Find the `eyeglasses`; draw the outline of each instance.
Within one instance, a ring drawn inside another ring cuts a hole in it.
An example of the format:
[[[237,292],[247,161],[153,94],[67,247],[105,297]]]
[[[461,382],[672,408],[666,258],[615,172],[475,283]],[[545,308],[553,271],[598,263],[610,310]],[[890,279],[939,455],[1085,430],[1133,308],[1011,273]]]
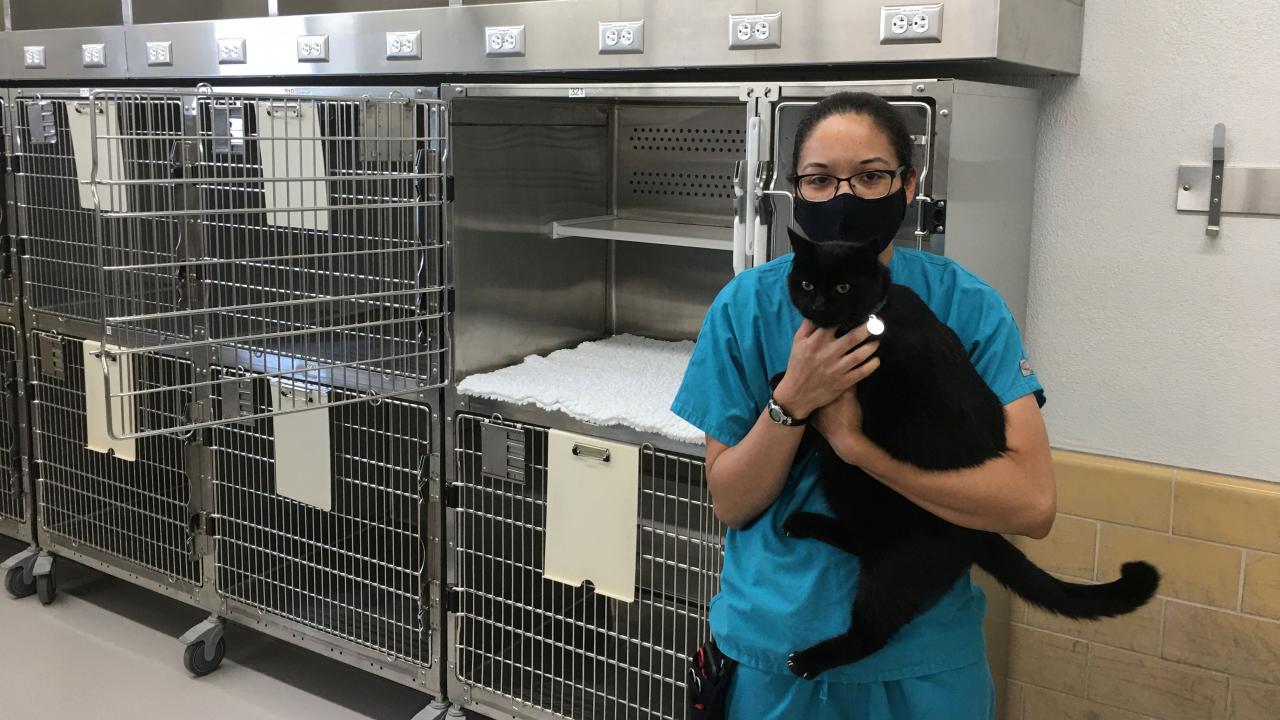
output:
[[[854,194],[861,198],[870,200],[884,198],[892,192],[896,180],[912,166],[905,165],[893,170],[875,170],[863,172],[847,177],[839,177],[828,174],[808,174],[792,176],[792,181],[799,196],[804,200],[811,202],[824,202],[830,200],[836,196],[842,183],[847,183]]]

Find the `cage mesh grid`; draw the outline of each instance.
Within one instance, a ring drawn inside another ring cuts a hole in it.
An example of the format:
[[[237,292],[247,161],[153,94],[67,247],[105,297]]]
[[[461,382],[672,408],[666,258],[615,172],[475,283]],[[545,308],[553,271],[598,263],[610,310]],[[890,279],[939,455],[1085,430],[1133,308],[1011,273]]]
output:
[[[86,412],[82,340],[34,331],[32,335],[33,398],[31,422],[35,471],[42,507],[41,526],[48,531],[109,554],[195,584],[200,584],[200,562],[192,556],[189,514],[190,484],[185,470],[184,439],[168,434],[137,440],[135,462],[86,449]],[[156,354],[147,354],[134,357],[135,372],[169,388],[166,392],[146,395],[136,408],[139,424],[150,425],[184,412],[190,396],[181,387],[193,374],[190,361]],[[63,344],[63,378],[42,367],[38,348],[42,339]]]
[[[407,392],[438,385],[446,375],[445,308],[446,266],[440,207],[444,200],[445,109],[441,101],[427,100],[202,94],[186,96],[190,115],[175,146],[168,135],[151,135],[126,121],[183,100],[162,94],[94,92],[94,117],[95,189],[106,201],[98,236],[102,246],[105,329],[125,354],[158,348],[209,348],[216,360],[269,376],[352,389],[353,398]],[[174,207],[134,206],[132,193],[143,181],[113,171],[137,140],[168,140],[179,167],[173,169]],[[134,226],[157,219],[171,221],[173,258],[163,258],[136,245]],[[139,389],[114,387],[113,397],[141,394]],[[119,130],[112,132],[110,113],[119,112]],[[201,427],[194,418],[181,427]]]
[[[101,281],[94,206],[82,200],[69,113],[105,113],[107,108],[76,96],[18,96],[13,109],[13,168],[20,235],[24,238],[24,266],[25,304],[31,309],[95,322],[101,319]],[[171,173],[170,155],[174,142],[182,136],[181,105],[173,102],[156,108],[114,107],[122,134],[131,138],[121,145],[121,173],[139,183],[127,186],[129,207],[161,210],[174,207],[174,187],[166,183]],[[129,240],[137,255],[147,257],[156,266],[173,261],[176,218],[154,215],[138,219],[129,228]],[[158,280],[154,284],[134,283],[135,301],[157,312],[176,309],[172,290]],[[53,142],[37,142],[42,128],[31,128],[28,107],[34,103],[48,103],[53,117]]]
[[[423,667],[432,666],[430,622],[422,596],[427,579],[425,466],[430,456],[431,410],[425,405],[389,398],[329,406],[333,509],[327,511],[275,494],[276,463],[272,417],[216,427],[211,434],[216,469],[214,482],[218,516],[216,563],[219,593],[259,609]],[[268,381],[253,381],[253,402],[267,404]],[[219,375],[242,375],[237,370],[215,370]],[[334,388],[330,395],[353,395]]]
[[[3,406],[0,410],[0,517],[19,522],[25,522],[27,517],[25,497],[22,486],[22,475],[19,443],[18,398],[16,394],[17,372],[17,333],[13,326],[0,324],[0,402]]]
[[[702,461],[645,447],[641,450],[637,600],[628,604],[542,578],[542,562],[547,474],[547,431],[537,427],[459,414],[456,421],[457,500],[455,550],[451,553],[457,575],[456,635],[453,651],[460,681],[561,717],[589,720],[621,718],[649,720],[685,718],[685,678],[688,655],[707,637],[707,605],[716,591],[723,560],[723,530],[713,514]],[[488,421],[524,431],[528,453],[524,484],[482,475],[481,427]]]

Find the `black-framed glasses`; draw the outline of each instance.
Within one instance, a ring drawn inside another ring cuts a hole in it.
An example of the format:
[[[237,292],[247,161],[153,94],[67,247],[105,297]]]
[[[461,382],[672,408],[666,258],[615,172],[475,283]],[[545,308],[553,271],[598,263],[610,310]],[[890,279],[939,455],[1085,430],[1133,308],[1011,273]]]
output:
[[[864,199],[878,199],[888,196],[893,190],[895,183],[911,166],[903,165],[894,170],[871,170],[845,177],[840,177],[824,173],[794,175],[791,179],[798,195],[804,200],[811,202],[824,202],[836,197],[841,184],[848,184],[852,192],[857,196]]]

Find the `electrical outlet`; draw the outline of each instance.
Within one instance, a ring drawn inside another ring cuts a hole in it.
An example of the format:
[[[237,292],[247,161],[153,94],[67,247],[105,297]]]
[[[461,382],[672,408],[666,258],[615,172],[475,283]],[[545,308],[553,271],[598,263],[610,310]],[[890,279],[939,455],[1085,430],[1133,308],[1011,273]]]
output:
[[[644,38],[644,20],[639,21],[605,22],[599,22],[599,41],[598,50],[600,54],[634,54],[643,52]]]
[[[421,59],[421,31],[405,32],[386,32],[386,59]]]
[[[743,15],[731,15],[729,19],[730,49],[781,48],[781,12],[769,14]]]
[[[929,5],[901,6],[882,6],[880,44],[933,43],[942,43],[943,3]]]
[[[40,45],[38,46],[24,46],[23,50],[24,60],[24,67],[28,69],[46,69],[45,46]]]
[[[81,44],[82,64],[83,68],[102,68],[106,67],[105,49],[105,44],[99,43]]]
[[[485,54],[489,57],[523,57],[525,53],[525,26],[494,27],[485,27]]]
[[[147,56],[147,66],[168,66],[172,65],[172,41],[146,42]]]
[[[246,40],[243,38],[219,38],[217,42],[218,48],[218,60],[219,64],[242,64],[246,62]]]
[[[329,62],[329,35],[313,35],[297,36],[297,61],[302,62]]]

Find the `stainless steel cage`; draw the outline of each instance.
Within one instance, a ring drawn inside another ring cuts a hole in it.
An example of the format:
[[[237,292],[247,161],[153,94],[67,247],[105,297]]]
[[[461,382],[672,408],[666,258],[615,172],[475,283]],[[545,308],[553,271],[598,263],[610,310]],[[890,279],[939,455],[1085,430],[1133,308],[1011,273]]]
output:
[[[20,364],[26,361],[20,355],[17,329],[10,325],[0,324],[0,533],[30,541],[30,503],[24,480],[21,436],[24,431],[21,419],[21,398],[17,392],[22,379]]]
[[[350,389],[332,402],[359,402],[369,397],[417,392],[440,385],[447,374],[447,263],[441,207],[447,195],[443,166],[448,124],[445,106],[437,100],[390,95],[364,97],[205,92],[97,91],[83,102],[90,115],[100,318],[107,359],[160,350],[190,354],[198,364],[217,363],[269,378]],[[198,373],[189,384],[196,406],[163,427],[137,428],[128,409],[146,393],[107,371],[107,391],[114,404],[109,426],[112,437],[134,437],[292,411],[276,407],[225,406],[227,418],[207,415],[208,398],[241,390]]]
[[[459,413],[455,419],[456,482],[452,486],[450,552],[457,583],[450,588],[452,647],[450,662],[461,696],[450,695],[467,706],[517,717],[597,719],[618,718],[653,720],[684,718],[687,657],[707,636],[707,605],[716,591],[722,562],[723,529],[713,514],[701,460],[644,446],[641,452],[636,601],[628,603],[598,595],[588,587],[571,587],[542,577],[547,481],[547,430],[538,427]],[[482,472],[484,425],[495,424],[521,432],[527,451],[522,482],[503,481]]]
[[[39,491],[41,546],[145,578],[180,594],[194,597],[195,588],[203,582],[200,557],[193,541],[192,484],[187,473],[187,439],[173,435],[160,435],[139,439],[132,462],[114,453],[89,449],[90,418],[87,409],[83,340],[39,331],[31,333],[33,470]],[[185,389],[194,373],[192,364],[184,359],[153,353],[135,357],[138,387],[166,391],[142,395],[137,407],[138,420],[143,426],[163,425],[184,411],[190,395]]]
[[[261,416],[253,420],[220,426],[212,430],[217,592],[234,607],[237,603],[255,614],[264,613],[367,649],[381,663],[406,665],[411,673],[434,666],[433,627],[436,623],[427,595],[431,576],[439,571],[439,553],[434,553],[438,508],[428,492],[435,432],[432,407],[389,397],[369,399],[339,388],[330,389],[333,407],[327,415],[331,475],[311,479],[325,486],[332,499],[329,509],[317,507],[280,494],[286,474],[308,472],[308,468],[289,467],[298,458],[280,449],[274,427],[287,419],[268,416],[270,381],[256,376],[252,381],[252,402]],[[215,379],[244,374],[233,370],[215,370]]]

